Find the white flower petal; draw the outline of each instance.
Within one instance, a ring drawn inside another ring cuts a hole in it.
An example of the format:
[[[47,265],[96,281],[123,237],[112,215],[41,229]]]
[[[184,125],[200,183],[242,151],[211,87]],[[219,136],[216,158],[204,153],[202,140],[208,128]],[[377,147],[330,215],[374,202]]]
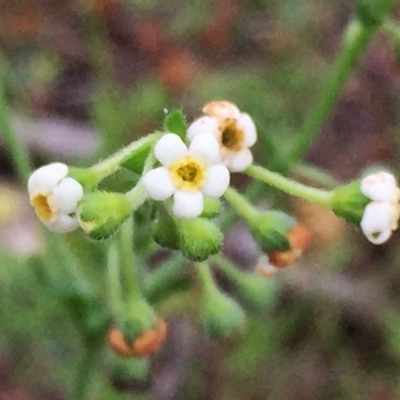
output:
[[[171,196],[175,192],[175,188],[170,177],[170,175],[167,169],[163,167],[160,167],[150,171],[144,175],[141,181],[149,197],[155,200],[159,201],[164,200]]]
[[[68,166],[62,163],[54,163],[43,166],[33,172],[28,181],[28,191],[31,198],[39,194],[47,195],[58,185],[60,181],[66,177],[68,173]]]
[[[374,201],[398,201],[398,192],[397,183],[395,177],[391,174],[383,171],[370,175],[362,179],[360,189],[363,194],[369,198]]]
[[[167,167],[171,165],[177,158],[185,156],[188,152],[187,146],[185,144],[179,136],[171,133],[167,133],[156,143],[154,151],[157,159],[163,166]]]
[[[230,175],[228,170],[225,166],[221,165],[213,165],[208,168],[207,173],[207,178],[205,183],[201,190],[206,195],[212,197],[221,197],[224,193],[229,185],[230,179]]]
[[[236,105],[227,101],[214,101],[209,103],[204,106],[203,111],[206,114],[217,118],[221,120],[224,120],[228,118],[233,118],[237,119],[240,115],[240,111]]]
[[[388,202],[372,202],[366,206],[360,226],[364,234],[368,240],[375,244],[381,244],[388,240],[392,233],[392,229],[397,226],[398,214],[397,208]]]
[[[195,137],[192,141],[189,147],[189,153],[199,157],[203,161],[208,165],[216,163],[219,159],[219,154],[220,148],[219,144],[217,140],[213,135],[209,134],[203,134]]]
[[[68,177],[63,179],[59,185],[55,188],[50,196],[48,196],[48,203],[52,210],[58,210],[64,214],[70,214],[76,212],[77,205],[80,200],[83,196],[83,187],[73,178]]]
[[[182,218],[189,219],[193,219],[197,217],[202,213],[204,206],[204,200],[202,192],[193,192],[191,193],[178,190],[174,195],[173,208],[173,212],[177,217]]]
[[[208,133],[218,137],[220,133],[218,128],[219,124],[217,119],[213,117],[205,116],[200,118],[195,121],[188,127],[187,134],[187,138],[191,141],[198,135]]]
[[[238,128],[242,130],[243,131],[245,135],[244,139],[243,144],[246,147],[251,147],[256,143],[257,139],[257,133],[255,125],[252,119],[249,115],[245,113],[241,113],[240,117],[238,118],[237,123]]]
[[[225,159],[223,163],[227,166],[228,170],[232,172],[240,172],[244,171],[247,167],[251,165],[253,161],[253,157],[251,151],[247,148],[245,148],[231,155]]]
[[[63,214],[59,214],[57,218],[51,222],[47,221],[42,221],[46,227],[50,230],[54,232],[60,233],[64,233],[72,231],[76,229],[79,225],[78,221],[76,217],[72,217],[68,215]]]

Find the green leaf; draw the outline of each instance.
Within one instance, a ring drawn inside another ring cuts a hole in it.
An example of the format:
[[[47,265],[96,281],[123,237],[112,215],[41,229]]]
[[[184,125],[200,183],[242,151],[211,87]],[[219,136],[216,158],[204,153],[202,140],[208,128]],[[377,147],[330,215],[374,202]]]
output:
[[[168,114],[167,114],[164,120],[164,129],[168,132],[174,133],[181,137],[183,139],[186,137],[187,127],[186,117],[185,116],[181,110],[173,110]]]

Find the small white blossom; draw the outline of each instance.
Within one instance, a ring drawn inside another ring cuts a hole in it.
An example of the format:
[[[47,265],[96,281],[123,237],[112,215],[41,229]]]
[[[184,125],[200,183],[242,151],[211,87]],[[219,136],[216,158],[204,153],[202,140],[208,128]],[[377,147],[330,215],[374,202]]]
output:
[[[387,241],[391,236],[393,230],[397,229],[399,214],[398,208],[389,202],[377,202],[373,201],[367,205],[364,212],[361,223],[361,229],[368,240],[375,244],[381,244]]]
[[[400,190],[397,186],[396,178],[388,172],[381,171],[367,176],[361,180],[360,191],[367,197],[372,200],[366,207],[364,211],[361,223],[361,229],[368,240],[375,244],[381,244],[387,241],[391,236],[393,231],[397,229],[400,212],[399,202],[400,196]]]
[[[400,197],[400,190],[397,186],[396,178],[391,174],[387,172],[382,171],[366,176],[361,182],[361,192],[367,197],[374,201],[379,201],[398,202]]]
[[[39,218],[48,229],[55,232],[68,232],[78,228],[78,222],[75,213],[79,201],[83,196],[83,188],[75,179],[68,177],[68,166],[61,163],[53,163],[42,167],[35,171],[30,177],[28,181],[28,190],[30,198],[30,202]]]
[[[245,170],[253,161],[253,157],[250,148],[256,143],[257,137],[256,128],[251,118],[248,114],[242,112],[232,103],[225,101],[215,101],[207,104],[203,109],[205,116],[201,117],[192,123],[188,129],[188,139],[192,140],[199,135],[210,133],[217,139],[220,147],[220,158],[222,163],[232,172],[239,172]]]
[[[152,170],[143,176],[142,183],[150,198],[161,201],[173,196],[173,212],[177,217],[190,219],[198,217],[203,212],[203,195],[216,198],[221,197],[229,185],[230,177],[228,169],[219,163],[219,145],[215,138],[210,134],[198,136],[193,140],[188,148],[178,135],[167,133],[157,143],[155,147],[155,156],[162,166]]]

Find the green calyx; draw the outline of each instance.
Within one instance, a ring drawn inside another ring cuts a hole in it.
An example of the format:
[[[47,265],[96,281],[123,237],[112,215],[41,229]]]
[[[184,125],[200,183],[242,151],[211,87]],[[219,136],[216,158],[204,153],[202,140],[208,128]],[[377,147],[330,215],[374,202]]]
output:
[[[153,238],[157,244],[163,247],[168,248],[172,250],[179,250],[180,246],[180,238],[176,223],[174,219],[168,211],[166,207],[161,204],[158,208],[158,217],[155,222],[153,226]]]
[[[131,212],[131,205],[125,194],[108,192],[97,191],[85,195],[78,205],[78,217],[81,228],[94,240],[103,240],[108,238],[116,232],[121,224],[128,218]]]
[[[87,169],[74,167],[70,167],[68,171],[68,176],[74,179],[80,183],[84,189],[90,191],[96,189],[98,182],[97,176],[91,171]]]
[[[201,313],[203,329],[209,337],[217,339],[225,339],[234,335],[243,334],[245,330],[246,322],[245,312],[235,300],[215,288],[215,289],[205,291],[201,307]]]
[[[219,228],[214,225],[211,221],[203,218],[191,219],[193,220],[181,219],[176,220],[179,234],[179,245],[180,249],[184,255],[193,261],[205,261],[211,256],[217,254],[220,250],[222,245],[223,237],[222,233]]]
[[[261,212],[257,212],[253,218],[249,222],[250,228],[255,240],[257,241],[264,252],[269,253],[273,251],[286,251],[290,249],[290,244],[288,238],[288,232],[295,226],[296,222],[293,218],[283,212],[272,210],[271,211]]]
[[[204,199],[204,206],[203,211],[201,215],[201,217],[209,219],[213,218],[219,215],[222,209],[222,205],[220,199],[216,198],[213,198],[205,196]]]
[[[363,194],[360,189],[360,181],[357,180],[343,186],[339,187],[333,191],[332,202],[332,211],[338,216],[343,218],[347,221],[356,225],[360,224],[365,208],[371,201],[370,199]]]
[[[132,343],[146,331],[155,328],[157,321],[157,317],[154,310],[147,302],[144,298],[136,299],[127,305],[118,317],[117,324],[118,329],[122,332],[124,338],[127,343]]]

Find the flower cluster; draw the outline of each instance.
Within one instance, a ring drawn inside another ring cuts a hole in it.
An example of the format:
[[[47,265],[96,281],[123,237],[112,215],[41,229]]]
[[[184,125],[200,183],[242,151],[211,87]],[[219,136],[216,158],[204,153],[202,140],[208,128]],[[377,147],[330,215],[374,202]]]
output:
[[[156,145],[154,151],[156,159],[161,163],[161,167],[151,170],[143,177],[142,182],[150,198],[161,201],[173,196],[173,213],[180,218],[192,219],[200,216],[204,207],[204,195],[213,198],[221,197],[229,185],[230,180],[229,171],[234,172],[242,171],[252,163],[253,157],[249,148],[256,142],[257,137],[255,125],[250,117],[246,114],[241,112],[234,104],[223,101],[216,101],[206,105],[203,110],[206,116],[200,118],[189,126],[187,132],[187,137],[190,142],[189,148],[178,135],[171,133],[165,134]]]
[[[360,189],[363,194],[372,201],[366,206],[363,215],[360,226],[365,236],[374,244],[381,244],[385,242],[391,237],[392,233],[398,226],[398,222],[400,215],[400,206],[399,208],[400,192],[395,178],[392,174],[382,171],[366,176],[361,182]]]

